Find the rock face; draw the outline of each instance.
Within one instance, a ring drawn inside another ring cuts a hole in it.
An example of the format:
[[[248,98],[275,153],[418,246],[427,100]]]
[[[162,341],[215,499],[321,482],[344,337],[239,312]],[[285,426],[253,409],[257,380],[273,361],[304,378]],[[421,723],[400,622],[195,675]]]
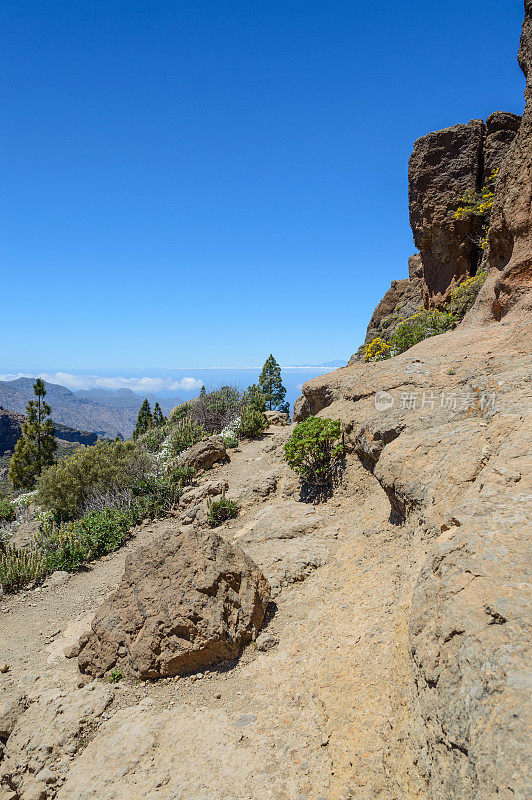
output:
[[[492,170],[500,166],[519,126],[520,118],[512,114],[496,111],[485,123],[481,120],[475,120],[430,133],[416,141],[409,163],[409,212],[414,241],[420,252],[423,266],[425,305],[437,305],[445,300],[449,289],[458,279],[474,274],[479,266],[483,252],[479,246],[481,235],[481,220],[477,215],[455,220],[453,213],[466,193],[480,190]]]
[[[410,211],[415,240],[421,251],[428,302],[440,302],[454,279],[473,271],[477,255],[467,239],[476,235],[474,221],[450,219],[448,211],[467,188],[478,188],[506,151],[495,190],[486,258],[488,278],[473,308],[457,330],[426,340],[401,355],[376,365],[357,363],[307,383],[295,407],[295,421],[317,413],[343,421],[346,446],[372,472],[390,501],[390,519],[403,527],[411,542],[418,536],[425,553],[409,600],[406,643],[413,673],[410,689],[403,688],[403,701],[409,705],[408,735],[417,748],[415,759],[426,782],[428,800],[483,800],[532,796],[527,728],[532,714],[526,674],[531,653],[529,544],[522,537],[532,510],[530,504],[532,486],[527,465],[530,448],[530,395],[525,385],[530,367],[532,260],[532,2],[527,0],[519,60],[527,79],[525,114],[516,134],[517,118],[497,112],[484,124],[477,120],[428,135],[416,143],[410,164]]]
[[[509,182],[530,183],[530,133],[525,131],[531,126],[526,112],[520,127],[521,118],[515,114],[498,111],[489,116],[486,121],[475,120],[430,133],[415,142],[409,165],[409,212],[414,241],[420,252],[409,258],[409,277],[394,282],[374,311],[367,329],[365,344],[378,337],[388,340],[401,319],[414,313],[421,306],[436,307],[446,300],[450,289],[461,279],[475,274],[481,263],[484,252],[479,245],[482,233],[482,221],[477,215],[455,220],[453,214],[466,193],[480,190],[494,170],[501,167],[510,147],[513,156],[507,160],[498,182],[498,196],[509,198]],[[515,223],[502,220],[500,205],[494,204],[491,240],[491,261],[498,263],[498,269],[508,262],[511,234],[507,226]],[[507,215],[510,220],[523,212],[509,208],[506,200]],[[526,67],[526,47],[521,44],[521,63]],[[353,360],[358,360],[362,354],[361,347]],[[499,293],[506,291],[501,283]],[[519,269],[526,272],[526,264]]]
[[[419,253],[409,257],[409,278],[393,281],[390,288],[386,293],[374,311],[367,329],[365,344],[378,337],[388,340],[397,327],[400,319],[415,313],[418,308],[423,305],[424,299],[423,265]]]
[[[225,443],[221,436],[212,436],[193,446],[179,457],[178,463],[182,465],[189,465],[194,467],[198,470],[205,470],[209,469],[218,461],[224,461],[227,456]]]
[[[525,94],[526,103],[522,121],[517,134],[511,144],[499,174],[490,221],[490,229],[488,239],[487,261],[493,276],[483,294],[484,299],[495,294],[490,309],[497,320],[503,317],[514,304],[523,304],[524,313],[530,310],[530,288],[532,284],[532,4],[528,0],[525,4],[525,17],[518,57],[520,65],[527,79]]]
[[[191,530],[185,534],[169,527],[165,534],[127,559],[121,585],[99,611],[92,624],[92,631],[82,639],[79,663],[81,671],[96,676],[102,676],[115,666],[123,674],[145,679],[195,672],[219,661],[237,657],[243,646],[257,637],[270,596],[268,583],[254,563],[237,547],[233,547],[213,532]]]

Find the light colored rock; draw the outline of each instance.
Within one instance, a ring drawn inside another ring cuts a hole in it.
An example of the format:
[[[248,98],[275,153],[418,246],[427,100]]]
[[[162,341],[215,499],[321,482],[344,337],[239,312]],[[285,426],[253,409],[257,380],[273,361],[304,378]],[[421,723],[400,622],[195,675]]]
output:
[[[212,436],[194,445],[179,456],[177,460],[180,465],[187,465],[195,467],[198,470],[208,470],[217,462],[225,460],[227,456],[225,442],[220,436]]]
[[[84,732],[94,728],[114,698],[111,688],[100,685],[91,684],[83,689],[70,693],[63,692],[57,689],[48,690],[19,717],[5,746],[5,755],[0,767],[0,782],[16,788],[17,796],[21,800],[29,800],[40,797],[53,797],[55,792],[50,786],[70,763],[70,758],[80,750]]]
[[[282,426],[290,424],[289,414],[275,410],[267,410],[265,414],[268,421],[269,425]]]
[[[260,628],[270,595],[269,586],[256,565],[237,547],[233,547],[212,531],[181,532],[169,527],[162,535],[127,559],[121,584],[96,615],[89,635],[82,640],[79,661],[81,671],[100,677],[116,666],[123,674],[143,678],[151,678],[195,672],[221,660],[236,658],[243,646],[255,638]]]

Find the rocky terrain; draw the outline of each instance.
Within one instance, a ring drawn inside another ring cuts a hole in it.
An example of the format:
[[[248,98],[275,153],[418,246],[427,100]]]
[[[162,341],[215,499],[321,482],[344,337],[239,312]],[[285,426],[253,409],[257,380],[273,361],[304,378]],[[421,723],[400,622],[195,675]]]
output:
[[[295,410],[296,422],[314,414],[341,420],[347,456],[342,480],[331,499],[316,506],[301,501],[299,482],[283,461],[283,447],[293,428],[272,417],[264,439],[244,443],[226,460],[219,440],[190,449],[183,461],[206,467],[169,518],[137,527],[128,545],[76,574],[54,573],[41,587],[3,599],[0,609],[2,644],[0,660],[0,800],[415,800],[527,800],[532,794],[530,771],[530,525],[530,384],[532,249],[532,173],[531,86],[527,83],[525,112],[518,130],[504,118],[452,128],[477,170],[508,146],[496,186],[485,260],[489,276],[462,325],[378,364],[357,362],[306,383]],[[443,296],[442,274],[455,277],[473,267],[460,243],[461,229],[435,208],[421,223],[430,233],[412,270],[430,297]],[[239,504],[241,513],[212,532],[207,523],[208,500],[224,493]],[[532,78],[532,3],[527,1],[519,59],[527,78]]]

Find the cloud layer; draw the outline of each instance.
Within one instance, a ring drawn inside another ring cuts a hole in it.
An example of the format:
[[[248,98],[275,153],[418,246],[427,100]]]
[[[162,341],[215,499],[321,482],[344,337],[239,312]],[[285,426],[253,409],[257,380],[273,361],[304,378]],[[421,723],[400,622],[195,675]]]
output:
[[[59,384],[73,390],[82,390],[94,388],[98,388],[114,390],[126,388],[139,393],[154,393],[164,391],[188,392],[199,391],[202,385],[202,381],[193,377],[184,377],[178,380],[172,378],[154,377],[138,377],[128,378],[119,376],[115,377],[108,377],[92,375],[76,375],[64,372],[48,373],[21,373],[14,373],[0,374],[0,380],[8,381],[23,377],[35,378],[39,377],[50,383]]]

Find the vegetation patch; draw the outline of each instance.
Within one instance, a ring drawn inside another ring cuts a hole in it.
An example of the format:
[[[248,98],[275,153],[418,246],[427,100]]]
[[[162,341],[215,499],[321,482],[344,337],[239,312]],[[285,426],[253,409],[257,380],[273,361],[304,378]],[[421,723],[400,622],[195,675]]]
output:
[[[223,490],[221,498],[218,500],[207,499],[207,515],[208,521],[212,528],[221,524],[227,520],[236,517],[239,512],[239,505],[234,501],[226,498],[225,494],[225,490]]]
[[[330,496],[340,476],[344,453],[340,421],[321,418],[311,416],[297,425],[284,447],[285,460],[292,469],[299,474],[302,482],[302,492],[304,499],[313,500],[318,502]]]

